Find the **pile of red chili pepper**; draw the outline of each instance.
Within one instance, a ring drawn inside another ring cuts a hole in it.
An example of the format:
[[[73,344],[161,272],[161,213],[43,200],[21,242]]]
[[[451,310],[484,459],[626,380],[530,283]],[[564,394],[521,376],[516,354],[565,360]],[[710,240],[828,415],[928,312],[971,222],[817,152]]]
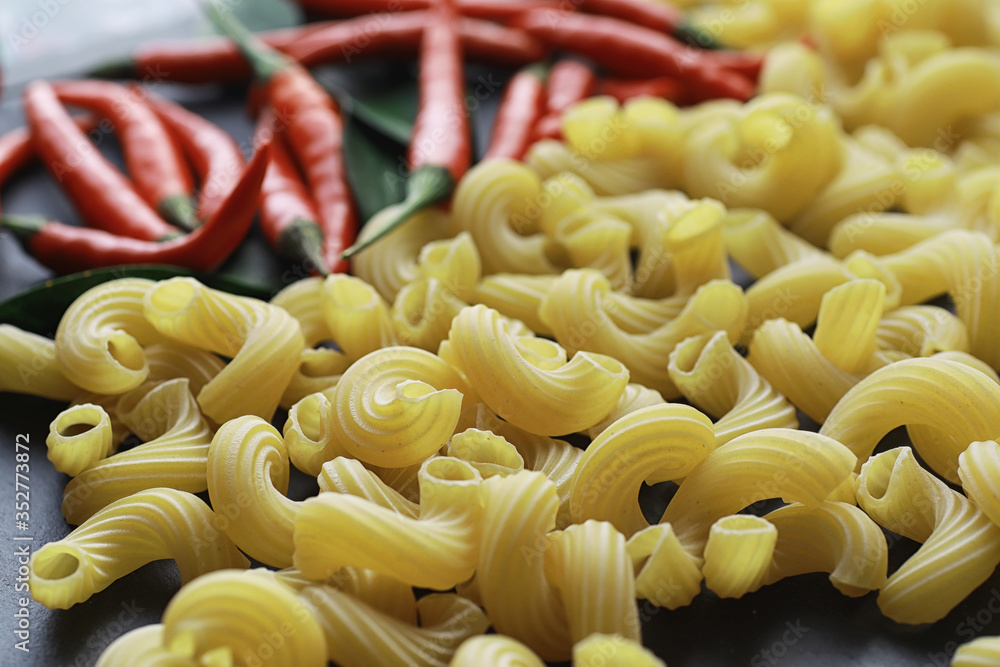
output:
[[[474,60],[504,68],[519,67],[506,86],[483,159],[521,159],[533,141],[561,136],[561,114],[575,103],[597,93],[623,99],[652,94],[683,105],[724,96],[744,101],[754,94],[762,55],[718,49],[711,37],[688,27],[681,11],[656,0],[376,0],[298,0],[309,13],[325,17],[297,27],[253,34],[212,4],[206,10],[225,37],[152,44],[140,48],[129,61],[102,68],[101,75],[195,83],[253,80],[249,95],[256,122],[254,156],[247,165],[239,146],[225,131],[175,103],[147,95],[140,86],[93,80],[30,83],[23,96],[28,126],[0,137],[0,183],[36,155],[72,201],[85,227],[14,215],[0,216],[0,227],[12,232],[39,262],[60,273],[120,264],[165,263],[203,270],[214,270],[240,245],[258,211],[263,236],[283,257],[319,274],[347,270],[347,259],[423,207],[446,202],[473,159],[464,86],[464,62]],[[344,122],[336,100],[311,76],[308,67],[367,58],[414,58],[419,62],[419,102],[406,160],[409,172],[405,199],[397,215],[353,247],[358,225],[342,151]],[[87,135],[115,131],[122,148],[127,175],[107,160]],[[72,117],[67,107],[83,109],[87,115]]]

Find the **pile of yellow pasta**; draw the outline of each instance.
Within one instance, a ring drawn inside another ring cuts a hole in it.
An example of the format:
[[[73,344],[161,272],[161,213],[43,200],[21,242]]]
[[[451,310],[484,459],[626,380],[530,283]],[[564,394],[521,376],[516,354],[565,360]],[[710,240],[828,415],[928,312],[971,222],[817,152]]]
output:
[[[70,476],[61,507],[73,533],[36,551],[30,565],[30,593],[49,608],[69,608],[151,560],[174,558],[184,583],[157,624],[127,633],[103,653],[99,665],[533,665],[569,659],[580,665],[663,665],[642,647],[637,600],[672,609],[689,604],[704,586],[723,597],[739,597],[788,576],[821,571],[848,597],[877,591],[880,610],[897,623],[934,623],[991,576],[1000,559],[1000,193],[1000,11],[977,23],[965,17],[988,3],[925,0],[913,20],[883,34],[876,27],[902,3],[756,2],[771,14],[735,14],[721,37],[754,45],[815,27],[818,51],[790,42],[772,49],[762,76],[763,93],[748,103],[714,102],[681,110],[662,100],[588,100],[566,113],[563,142],[540,141],[523,162],[493,161],[476,165],[458,185],[450,212],[424,211],[354,260],[352,274],[296,281],[267,302],[220,293],[188,278],[115,280],[87,291],[66,311],[53,341],[0,324],[0,388],[73,402],[52,424],[47,443],[51,464]],[[662,516],[651,524],[637,502],[640,485],[667,481],[680,485]],[[887,577],[887,543],[880,526],[923,544],[899,569]],[[958,650],[955,666],[1000,657],[1000,639],[982,638]],[[318,479],[319,495],[299,502],[286,497],[291,466]],[[883,435],[905,425],[912,445],[874,453]],[[776,497],[784,506],[762,515],[740,511]],[[746,290],[732,281],[732,261],[754,280]],[[18,372],[24,358],[54,360],[29,374]],[[818,432],[799,429],[798,410],[820,425]],[[116,452],[129,432],[144,444]],[[585,450],[566,442],[570,433],[590,439]],[[279,408],[288,410],[281,431],[270,424]],[[954,312],[926,301],[949,295]],[[248,570],[248,556],[269,567]]]

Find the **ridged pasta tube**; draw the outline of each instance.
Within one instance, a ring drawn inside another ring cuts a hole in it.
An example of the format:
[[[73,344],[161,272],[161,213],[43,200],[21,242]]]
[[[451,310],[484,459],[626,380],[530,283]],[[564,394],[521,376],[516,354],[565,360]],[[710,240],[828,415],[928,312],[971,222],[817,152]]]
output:
[[[175,652],[187,655],[201,664],[219,664],[268,665],[288,667],[323,666],[327,664],[327,643],[320,623],[312,606],[297,595],[294,590],[279,582],[273,573],[261,570],[241,571],[224,570],[203,576],[180,590],[167,605],[162,618],[164,644]]]
[[[475,570],[479,551],[482,479],[477,470],[467,463],[448,457],[436,457],[423,464],[420,474],[420,516],[416,520],[358,497],[332,493],[324,493],[304,501],[295,521],[294,538],[294,564],[307,578],[322,581],[344,566],[362,567],[393,576],[412,585],[439,590],[446,590],[470,578]]]
[[[522,321],[533,331],[540,335],[551,335],[551,331],[538,316],[538,307],[557,276],[553,275],[532,275],[499,273],[483,277],[476,287],[471,303],[482,304],[499,312],[507,317]]]
[[[921,543],[921,547],[889,577],[879,594],[878,603],[884,614],[898,623],[916,624],[933,622],[942,618],[962,600],[989,577],[1000,561],[1000,528],[967,499],[921,468],[908,447],[900,447],[872,457],[862,467],[857,495],[859,505],[877,522],[892,531]]]
[[[106,505],[141,490],[157,487],[167,487],[194,493],[207,490],[206,465],[212,433],[189,390],[187,378],[180,378],[157,385],[132,405],[132,395],[126,394],[119,401],[119,416],[132,432],[148,439],[144,444],[99,460],[81,472],[66,486],[62,503],[62,514],[71,525],[79,524]]]
[[[45,545],[33,554],[30,563],[29,585],[33,599],[49,608],[66,609],[89,598],[122,577],[151,561],[169,558],[176,561],[182,582],[187,582],[204,573],[223,568],[247,568],[248,562],[229,539],[214,529],[216,516],[202,500],[189,493],[172,489],[156,488],[142,491],[108,505],[60,540]]]
[[[982,636],[960,645],[952,658],[951,667],[989,667],[1000,662],[1000,637],[994,636]]]
[[[705,546],[703,571],[706,587],[722,598],[740,598],[745,594],[757,590],[764,582],[777,541],[778,531],[766,518],[738,514],[720,518],[712,526]]]
[[[661,523],[653,525],[634,534],[627,542],[627,550],[632,561],[636,579],[636,594],[638,598],[672,610],[689,604],[702,591],[702,559],[688,552],[681,543],[669,523]]]
[[[833,288],[823,296],[813,337],[814,343],[823,356],[848,373],[861,373],[869,366],[876,349],[877,328],[883,313],[886,293],[885,284],[873,279],[853,280]]]
[[[120,636],[103,650],[94,667],[198,667],[194,659],[171,651],[163,645],[163,624],[155,623],[134,629]]]
[[[56,347],[53,340],[18,328],[8,324],[0,324],[0,392],[10,392],[33,395],[58,400],[71,400],[81,393],[81,389],[66,378],[56,360]]]
[[[411,625],[416,625],[418,621],[418,608],[417,601],[413,588],[393,577],[358,568],[347,567],[340,570],[332,577],[323,583],[322,587],[331,587],[361,602],[377,611]],[[308,587],[316,586],[316,583],[302,576],[301,572],[293,568],[286,568],[273,573],[276,579],[300,593]]]
[[[375,350],[395,344],[395,335],[389,311],[389,305],[376,289],[362,279],[344,274],[332,274],[324,280],[320,302],[324,318],[332,339],[348,359],[355,360]]]
[[[501,436],[488,431],[473,428],[469,428],[453,436],[445,449],[444,454],[467,462],[479,471],[484,479],[494,476],[511,474],[524,469],[524,459],[514,446]]]
[[[102,394],[120,394],[136,387],[146,379],[149,371],[143,351],[144,346],[162,340],[162,336],[144,316],[144,299],[155,283],[146,279],[126,278],[104,283],[88,290],[72,303],[61,319],[55,335],[56,358],[59,369],[70,382],[89,391]]]
[[[806,329],[816,322],[823,296],[832,289],[849,281],[854,277],[843,263],[826,256],[806,258],[778,268],[758,280],[746,290],[746,296],[748,304],[747,327],[743,334],[743,343],[750,340],[754,331],[770,320],[780,318],[793,322]]]
[[[701,286],[688,301],[678,316],[650,332],[633,333],[620,327],[611,314],[616,308],[612,299],[610,285],[602,274],[588,270],[566,271],[558,278],[542,303],[539,313],[554,332],[557,341],[571,351],[584,350],[612,356],[621,360],[629,370],[631,380],[656,390],[669,400],[680,396],[668,373],[667,364],[670,353],[684,339],[704,332],[725,331],[732,341],[738,337],[746,315],[746,302],[742,289],[728,281],[715,280]]]
[[[650,389],[638,383],[629,383],[615,407],[602,421],[588,429],[587,434],[592,440],[612,424],[621,418],[637,410],[654,405],[660,405],[666,402],[656,390]]]
[[[160,333],[185,343],[232,358],[229,364],[197,394],[198,402],[206,416],[219,423],[247,414],[252,414],[265,419],[271,418],[298,364],[304,341],[298,322],[282,309],[255,299],[235,296],[208,288],[192,278],[175,278],[158,283],[147,292],[144,307],[145,316]]]
[[[717,420],[714,426],[717,447],[742,434],[763,428],[798,428],[798,421],[794,407],[759,374],[757,370],[732,347],[725,333],[720,331],[691,337],[679,344],[671,354],[668,369],[671,378],[682,394],[695,406]]]
[[[391,310],[391,321],[396,340],[401,344],[435,352],[443,340],[447,338],[453,318],[468,304],[460,299],[437,278],[421,278],[404,286],[399,292]]]
[[[484,665],[490,665],[496,667],[545,667],[545,663],[527,646],[513,638],[501,635],[486,635],[473,637],[462,643],[449,663],[449,667],[480,667]]]
[[[969,351],[969,343],[967,329],[964,323],[951,312],[938,306],[926,305],[902,306],[885,314],[879,322],[876,334],[877,347],[881,351],[894,351],[910,356],[926,357],[945,350]]]
[[[603,354],[577,353],[568,362],[566,352],[559,344],[539,338],[514,336],[498,311],[478,305],[463,309],[454,319],[448,340],[442,344],[441,354],[465,375],[486,404],[500,416],[521,428],[541,435],[558,435],[581,431],[601,420],[616,404],[629,380],[629,372],[622,363]]]
[[[723,219],[723,234],[727,251],[736,263],[757,280],[783,266],[805,259],[814,260],[823,256],[822,251],[790,232],[764,210],[731,208]]]
[[[570,510],[573,521],[577,524],[589,519],[607,520],[628,537],[648,526],[637,500],[639,488],[644,480],[650,484],[683,478],[715,448],[715,437],[711,422],[704,414],[689,406],[668,403],[643,408],[627,415],[613,423],[590,443],[577,466],[570,495]]]
[[[667,667],[665,663],[644,647],[636,640],[617,634],[593,633],[575,644],[573,648],[573,666],[578,667]]]
[[[367,469],[358,460],[342,457],[338,457],[324,463],[317,479],[320,492],[328,491],[355,496],[369,501],[377,505],[394,511],[401,515],[415,519],[420,517],[420,505],[411,501],[381,480],[376,474]]]
[[[46,440],[47,456],[57,470],[71,476],[76,476],[99,460],[109,456],[116,446],[110,417],[104,409],[97,405],[87,403],[73,406],[63,411],[51,422],[48,436]]]
[[[413,347],[395,346],[380,349],[370,353],[354,363],[345,373],[332,400],[332,429],[342,448],[352,456],[370,464],[387,467],[400,468],[420,463],[443,446],[453,434],[462,409],[463,395],[470,393],[465,382],[448,363],[432,353]]]
[[[972,442],[959,457],[958,475],[966,496],[987,516],[1000,527],[1000,499],[995,490],[997,482],[1000,477],[1000,445],[994,440]]]
[[[482,278],[482,261],[480,253],[470,232],[462,231],[452,238],[429,242],[420,251],[418,258],[418,270],[421,277],[427,279],[437,279],[445,289],[463,301],[471,301],[477,282]]]
[[[574,153],[563,141],[544,140],[533,143],[525,156],[525,163],[543,179],[562,172],[572,172],[582,177],[598,196],[619,196],[647,190],[671,186],[670,175],[661,168],[662,160],[659,156],[643,155],[604,160],[591,153]]]
[[[918,449],[923,460],[936,472],[950,481],[958,483],[957,468],[959,456],[972,441],[992,439],[1000,435],[1000,388],[993,379],[972,367],[954,361],[932,358],[919,358],[899,361],[874,372],[848,392],[829,415],[820,432],[846,445],[862,463],[874,450],[879,441],[891,430],[902,425],[924,425],[941,431],[941,437],[934,439],[935,447]]]
[[[213,507],[236,507],[225,528],[226,534],[246,553],[262,563],[277,567],[286,567],[292,564],[293,541],[292,536],[295,517],[302,504],[286,498],[289,480],[288,456],[280,435],[271,425],[258,417],[246,416],[228,421],[216,432],[207,455],[207,487]]]

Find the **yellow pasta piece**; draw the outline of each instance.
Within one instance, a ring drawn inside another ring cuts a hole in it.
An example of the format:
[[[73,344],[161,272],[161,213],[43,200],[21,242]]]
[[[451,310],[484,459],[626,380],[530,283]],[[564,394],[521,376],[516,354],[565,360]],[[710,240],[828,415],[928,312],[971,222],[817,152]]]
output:
[[[32,395],[59,400],[71,400],[81,394],[81,389],[66,378],[56,361],[56,345],[52,340],[7,324],[0,324],[0,392],[12,392]]]
[[[641,151],[641,146],[636,135],[628,131],[628,125],[616,99],[609,96],[596,96],[581,101],[569,108],[562,116],[562,133],[566,144],[574,153],[590,155],[599,160],[616,160],[637,156]]]
[[[591,442],[577,466],[570,494],[570,513],[575,524],[591,519],[608,520],[627,537],[648,526],[637,501],[639,488],[644,480],[650,484],[683,478],[715,448],[715,437],[710,420],[696,409],[680,404],[661,404],[634,411],[613,423]]]
[[[295,517],[302,505],[287,498],[289,475],[288,457],[281,437],[271,425],[258,417],[244,416],[230,421],[223,425],[212,440],[207,459],[207,487],[213,507],[235,507],[234,515],[225,527],[226,534],[246,553],[260,562],[277,567],[286,567],[292,564],[292,536]]]
[[[312,476],[318,475],[323,464],[339,456],[347,456],[347,450],[343,448],[333,432],[332,419],[332,406],[329,398],[322,393],[313,393],[293,405],[289,411],[287,419],[283,427],[283,441],[290,460],[295,467],[305,473]]]
[[[413,588],[395,578],[368,570],[348,567],[340,570],[323,584],[324,588],[331,587],[390,617],[411,625],[416,625],[418,620],[418,604]],[[302,576],[301,572],[293,568],[286,568],[273,573],[277,580],[300,593],[307,587],[315,586],[316,583]]]
[[[656,156],[640,155],[616,159],[604,159],[596,152],[575,153],[565,143],[552,140],[543,140],[535,143],[530,147],[524,159],[525,163],[543,179],[562,172],[571,172],[583,178],[596,194],[602,196],[617,196],[671,186],[670,175],[661,168],[662,160]]]
[[[875,521],[892,531],[921,543],[921,547],[889,577],[879,594],[878,603],[884,614],[898,623],[916,624],[933,622],[942,618],[963,599],[990,576],[1000,561],[1000,528],[968,500],[921,468],[908,447],[900,447],[874,456],[863,465],[859,480],[858,503]]]
[[[902,251],[945,231],[950,227],[942,220],[919,217],[902,213],[886,212],[866,213],[850,215],[835,225],[831,231],[828,243],[831,253],[837,257],[844,257],[855,251],[861,250],[880,256]]]
[[[759,279],[781,267],[803,260],[816,260],[822,257],[824,253],[814,246],[788,231],[767,212],[756,209],[731,208],[723,218],[723,234],[727,251],[734,261],[755,279]]]
[[[552,231],[552,237],[566,253],[569,265],[578,268],[592,268],[606,275],[616,290],[630,291],[632,287],[632,264],[630,254],[632,228],[625,222],[589,207],[559,220]]]
[[[429,242],[420,251],[418,258],[418,270],[420,277],[427,279],[437,279],[447,291],[464,301],[469,301],[473,296],[476,285],[482,276],[482,259],[471,234],[466,231],[462,231],[452,238]]]
[[[500,635],[475,636],[462,643],[449,663],[449,667],[479,667],[483,665],[488,665],[508,667],[545,667],[545,665],[531,649],[513,638]]]
[[[391,310],[391,322],[396,340],[402,345],[411,346],[434,352],[447,336],[453,319],[461,309],[468,304],[460,299],[453,293],[437,278],[421,278],[404,286],[399,292]]]
[[[886,580],[888,549],[885,537],[879,526],[864,512],[852,504],[835,501],[831,498],[813,509],[796,503],[790,504],[768,513],[765,518],[777,528],[777,539],[769,569],[762,583],[770,584],[786,577],[813,572],[830,572],[830,582],[843,594],[852,597],[859,597],[882,587]]]
[[[724,241],[722,221],[726,211],[722,205],[710,199],[691,202],[692,207],[673,221],[665,235],[665,248],[671,254],[676,280],[676,295],[692,295],[700,286],[714,280],[730,280],[730,275]]]
[[[668,369],[671,378],[683,396],[699,409],[717,419],[714,428],[717,447],[742,434],[763,428],[798,428],[798,421],[794,407],[761,376],[731,345],[724,331],[691,337],[679,344],[671,354]]]
[[[74,384],[92,392],[106,394],[119,394],[136,387],[146,379],[149,371],[142,348],[163,338],[144,316],[143,303],[147,293],[154,285],[152,281],[135,278],[125,278],[104,283],[88,290],[74,301],[61,318],[55,337],[56,361],[65,378]]]
[[[280,307],[299,322],[306,346],[313,347],[322,342],[332,340],[322,309],[322,301],[325,283],[323,278],[314,276],[304,278],[291,283],[278,292],[271,300],[271,304]]]
[[[967,329],[964,323],[948,310],[937,306],[925,305],[901,307],[885,314],[879,322],[876,335],[877,346],[879,350],[897,352],[910,356],[926,357],[945,350],[968,351],[969,345]]]
[[[229,364],[197,394],[198,402],[206,416],[220,423],[249,413],[270,420],[298,364],[304,341],[298,322],[282,309],[259,300],[235,296],[208,288],[192,278],[175,278],[155,284],[145,297],[144,314],[160,333],[176,340],[232,358]]]
[[[476,286],[472,302],[485,305],[508,317],[524,322],[530,329],[540,335],[551,335],[551,331],[538,316],[538,307],[557,276],[551,275],[541,276],[498,273],[483,278]]]
[[[960,645],[952,658],[951,667],[986,667],[997,664],[1000,659],[1000,637],[992,636],[982,636]]]
[[[821,354],[847,373],[861,373],[869,366],[876,349],[877,328],[883,313],[886,291],[885,284],[873,279],[853,280],[833,288],[823,296],[813,337],[813,341]]]
[[[216,355],[197,348],[172,341],[164,341],[147,346],[144,350],[150,372],[145,383],[162,382],[177,378],[186,378],[191,392],[196,395],[225,367],[225,363]]]
[[[958,475],[965,493],[969,500],[996,524],[1000,526],[1000,499],[994,489],[1000,472],[1000,445],[994,440],[972,442],[959,457]]]
[[[444,455],[456,458],[467,462],[479,471],[484,479],[497,475],[508,475],[524,469],[524,460],[517,448],[502,437],[491,432],[474,428],[469,428],[453,436],[445,448]]]
[[[312,605],[298,596],[294,590],[279,582],[273,573],[261,570],[241,571],[226,570],[205,575],[180,590],[167,605],[162,618],[164,644],[173,651],[189,656],[200,664],[262,664],[291,667],[322,666],[327,664],[327,642],[320,622]]]
[[[650,389],[638,383],[629,383],[615,407],[602,421],[588,429],[587,434],[592,440],[612,424],[621,418],[640,409],[651,406],[664,404],[666,402],[656,390]]]
[[[184,377],[159,384],[147,393],[141,392],[136,396],[127,394],[118,401],[118,415],[131,431],[147,441],[143,444],[99,460],[81,472],[65,487],[61,512],[70,524],[79,524],[105,506],[138,491],[158,487],[166,487],[194,493],[207,490],[206,464],[212,431],[202,416]]]
[[[356,458],[374,465],[399,468],[417,464],[441,448],[453,434],[462,408],[463,394],[469,394],[466,384],[446,362],[434,354],[412,347],[395,346],[376,350],[354,363],[345,373],[332,400],[333,432],[341,447]]]
[[[636,597],[672,610],[690,604],[694,597],[701,593],[703,576],[701,571],[702,559],[686,551],[669,523],[654,524],[634,534],[627,542],[627,550],[632,562],[636,578]]]
[[[543,435],[567,434],[586,429],[608,414],[623,392],[629,378],[628,370],[618,361],[605,355],[579,352],[568,362],[566,352],[559,344],[539,338],[514,336],[498,311],[480,305],[463,309],[455,319],[448,339],[442,346],[440,353],[469,379],[469,383],[487,405],[504,419],[526,430]],[[505,369],[501,375],[496,369]]]
[[[573,665],[577,667],[666,667],[666,663],[657,658],[652,652],[642,646],[639,641],[616,634],[594,633],[576,643],[573,648]]]
[[[920,358],[899,361],[874,372],[848,392],[829,415],[820,432],[841,442],[856,454],[861,464],[873,452],[878,442],[891,430],[901,425],[925,425],[941,431],[940,437],[935,439],[935,446],[918,448],[918,452],[929,467],[949,481],[958,482],[957,469],[958,457],[972,441],[992,439],[1000,435],[1000,386],[990,377],[962,363],[932,358]]]
[[[635,590],[635,574],[627,552],[625,537],[608,522],[587,521],[550,534],[547,538],[544,559],[544,569],[550,583],[560,593],[565,607],[571,640],[575,643],[594,633],[616,634],[638,642],[642,639]]]
[[[299,362],[281,398],[279,405],[285,409],[290,409],[297,403],[313,394],[320,392],[332,393],[344,373],[351,364],[351,360],[339,351],[327,348],[307,349],[300,354]]]
[[[349,360],[356,360],[375,350],[395,344],[395,335],[389,311],[389,305],[372,286],[359,278],[342,274],[332,274],[324,280],[320,302],[324,318],[332,339]]]
[[[377,505],[394,511],[401,515],[416,519],[420,516],[420,505],[412,502],[380,479],[376,474],[367,469],[357,460],[343,457],[338,457],[324,463],[317,479],[320,492],[328,491],[350,495],[365,499]]]
[[[778,531],[767,519],[751,515],[736,514],[721,518],[712,525],[705,547],[703,571],[706,587],[722,598],[740,598],[745,594],[757,590],[764,582],[777,541]]]
[[[49,434],[46,440],[47,456],[57,470],[73,477],[114,451],[116,444],[110,419],[104,409],[97,405],[87,403],[73,406],[61,412],[50,424]]]
[[[172,652],[163,645],[163,625],[158,623],[139,627],[123,634],[105,648],[98,658],[95,667],[197,667],[197,663],[192,658]]]
[[[227,537],[214,529],[218,518],[202,500],[187,492],[161,488],[142,491],[104,507],[63,539],[48,543],[33,554],[30,563],[29,585],[33,599],[49,608],[66,609],[88,599],[120,578],[151,561],[168,558],[176,561],[182,582],[187,582],[204,573],[223,568],[247,568],[248,562]]]
[[[420,516],[416,519],[404,516],[364,499],[348,495],[328,493],[303,501],[301,510],[295,518],[294,541],[294,564],[307,578],[323,581],[343,566],[352,565],[391,575],[412,585],[441,590],[448,589],[470,578],[475,570],[479,549],[482,502],[479,489],[482,479],[477,470],[463,461],[447,457],[436,457],[423,464],[420,474],[421,497]]]
[[[585,350],[619,358],[628,369],[632,380],[658,391],[667,399],[676,398],[679,394],[667,372],[667,360],[672,350],[685,338],[706,332],[725,331],[733,341],[739,334],[745,318],[746,304],[743,292],[737,285],[727,281],[712,281],[699,288],[676,317],[651,332],[632,333],[619,327],[608,313],[617,309],[610,297],[610,286],[604,276],[594,271],[574,270],[565,272],[555,283],[543,302],[539,312],[555,333],[556,339],[570,351]]]

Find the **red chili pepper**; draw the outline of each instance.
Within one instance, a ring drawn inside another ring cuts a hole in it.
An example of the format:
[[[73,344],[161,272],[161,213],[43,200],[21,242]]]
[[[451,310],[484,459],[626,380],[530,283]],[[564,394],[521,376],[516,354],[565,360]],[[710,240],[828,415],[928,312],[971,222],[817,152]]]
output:
[[[129,88],[110,82],[91,80],[57,82],[52,85],[62,103],[84,108],[101,115],[110,120],[122,146],[126,167],[137,192],[169,222],[189,230],[198,226],[193,200],[193,180],[180,148],[142,96],[134,94]]]
[[[240,148],[228,133],[204,118],[170,101],[149,97],[149,102],[154,111],[181,145],[187,157],[191,162],[200,180],[200,189],[196,211],[200,220],[207,220],[219,209],[234,186],[246,162]]]
[[[206,224],[186,236],[159,243],[119,236],[100,230],[74,226],[27,216],[0,216],[0,226],[12,232],[36,260],[59,273],[68,273],[101,267],[145,263],[168,264],[209,272],[219,266],[239,245],[251,226],[258,203],[260,189],[268,163],[269,147],[265,145],[259,148],[222,206]]]
[[[534,139],[552,138],[557,139],[562,137],[562,115],[565,110],[591,95],[596,85],[596,75],[592,68],[586,64],[575,60],[565,59],[557,62],[552,68],[548,78],[545,114],[538,120],[534,127]]]
[[[406,185],[406,197],[395,215],[364,241],[356,244],[342,254],[347,259],[370,245],[420,210],[447,199],[472,162],[469,120],[464,103],[464,64],[457,29],[458,16],[453,0],[436,0],[433,19],[425,28],[421,44],[419,82],[419,104],[407,156],[409,174]]]
[[[525,30],[552,48],[569,51],[586,57],[612,73],[639,78],[663,76],[673,76],[696,89],[703,84],[710,87],[714,94],[745,100],[753,95],[753,85],[742,72],[735,70],[739,66],[749,67],[759,56],[728,54],[720,57],[721,52],[701,50],[687,46],[667,35],[620,19],[542,9],[529,11],[515,18],[512,24]]]
[[[305,9],[326,15],[346,17],[370,14],[409,12],[427,9],[432,6],[434,0],[298,0],[298,4]],[[464,16],[503,21],[522,11],[540,7],[558,8],[562,4],[562,0],[455,0],[456,10]]]
[[[304,174],[315,201],[323,234],[323,253],[329,272],[345,272],[348,266],[340,256],[357,234],[357,221],[342,154],[343,136],[343,121],[336,103],[303,67],[261,42],[244,27],[209,3],[207,9],[214,22],[234,40],[250,62],[260,82],[266,86],[266,98],[278,122],[287,124],[288,144]]]
[[[24,93],[25,114],[33,136],[33,146],[53,177],[61,184],[87,224],[119,235],[154,241],[164,240],[178,234],[179,230],[166,222],[138,195],[124,175],[102,156],[84,133],[75,123],[59,101],[51,85],[43,81],[35,81],[27,86]]]
[[[323,233],[316,221],[319,217],[281,133],[275,132],[275,117],[270,108],[266,108],[260,115],[255,133],[255,142],[270,141],[271,151],[270,161],[261,190],[260,213],[259,220],[261,229],[267,241],[278,253],[291,261],[306,265],[322,274],[327,275],[326,262],[323,255]]]
[[[648,79],[627,79],[605,78],[599,82],[598,90],[600,94],[612,96],[620,102],[625,102],[636,97],[654,97],[661,98],[676,102],[682,98],[683,92],[683,86],[677,79],[670,77],[657,77]]]
[[[500,103],[494,123],[489,146],[483,156],[482,160],[502,158],[520,160],[530,145],[533,138],[534,125],[543,112],[545,97],[545,70],[537,66],[523,69],[513,76],[509,82]]]

